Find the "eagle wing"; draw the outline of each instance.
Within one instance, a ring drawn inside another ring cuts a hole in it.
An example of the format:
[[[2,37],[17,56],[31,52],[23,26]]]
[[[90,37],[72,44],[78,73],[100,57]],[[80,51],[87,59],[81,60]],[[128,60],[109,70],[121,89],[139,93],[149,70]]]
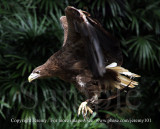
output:
[[[64,47],[67,43],[70,46],[78,44],[85,45],[85,51],[84,56],[85,54],[87,59],[88,65],[89,67],[95,77],[102,77],[106,71],[105,66],[111,62],[108,60],[112,60],[112,62],[117,62],[118,66],[122,64],[122,56],[119,43],[110,34],[106,32],[100,24],[96,20],[92,19],[88,13],[70,6],[68,6],[65,10],[65,12],[66,16],[62,16],[60,19],[64,30],[64,41],[63,45]],[[81,40],[81,42],[77,42],[77,40]],[[109,62],[106,64],[107,61]]]

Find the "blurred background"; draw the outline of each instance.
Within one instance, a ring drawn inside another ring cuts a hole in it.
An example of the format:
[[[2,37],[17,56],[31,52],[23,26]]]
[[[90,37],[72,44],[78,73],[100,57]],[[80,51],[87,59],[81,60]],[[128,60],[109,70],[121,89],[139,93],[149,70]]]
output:
[[[150,129],[157,129],[160,118],[160,0],[94,0],[21,0],[1,0],[0,5],[0,129],[19,129],[17,128],[26,129],[53,129],[92,128],[117,128],[122,129],[126,128],[133,129],[141,129],[145,128]],[[140,93],[135,95],[132,101],[140,103],[137,109],[124,108],[121,113],[109,112],[104,112],[111,117],[117,119],[139,119],[150,118],[152,122],[140,123],[122,123],[106,124],[95,121],[99,120],[94,114],[90,117],[91,122],[50,122],[46,123],[40,122],[27,122],[17,123],[13,120],[20,119],[25,119],[54,120],[58,119],[73,120],[83,120],[82,116],[77,117],[77,110],[80,103],[86,99],[81,95],[72,84],[67,83],[57,78],[42,80],[38,80],[30,84],[27,81],[28,76],[34,68],[44,63],[50,56],[61,48],[63,41],[63,31],[59,19],[64,13],[64,8],[69,5],[87,11],[102,24],[105,29],[116,37],[120,41],[124,59],[123,67],[142,76],[139,80],[140,83],[136,90]]]

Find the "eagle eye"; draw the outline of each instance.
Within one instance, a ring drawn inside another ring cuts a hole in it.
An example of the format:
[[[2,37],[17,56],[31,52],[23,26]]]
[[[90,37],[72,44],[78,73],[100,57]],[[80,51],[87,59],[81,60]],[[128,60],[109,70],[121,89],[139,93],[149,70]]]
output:
[[[40,74],[40,71],[36,71],[35,73]]]

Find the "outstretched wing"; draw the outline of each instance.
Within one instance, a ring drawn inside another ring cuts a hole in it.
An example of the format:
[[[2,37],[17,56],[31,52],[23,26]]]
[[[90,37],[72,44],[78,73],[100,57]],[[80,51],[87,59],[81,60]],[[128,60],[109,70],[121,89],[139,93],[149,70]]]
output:
[[[85,45],[86,50],[84,54],[85,55],[87,56],[88,65],[90,68],[92,72],[95,77],[103,76],[106,70],[105,71],[105,67],[106,63],[105,64],[106,59],[106,55],[110,57],[110,59],[116,62],[120,65],[121,65],[122,61],[122,57],[119,45],[119,43],[103,29],[100,24],[91,18],[90,18],[88,13],[77,9],[73,7],[69,6],[65,9],[65,13],[66,15],[68,28],[67,31],[67,37],[65,43],[68,44],[76,44],[77,39],[82,40],[82,42],[77,42],[79,43],[83,43],[83,45]],[[61,24],[64,25],[64,23]]]

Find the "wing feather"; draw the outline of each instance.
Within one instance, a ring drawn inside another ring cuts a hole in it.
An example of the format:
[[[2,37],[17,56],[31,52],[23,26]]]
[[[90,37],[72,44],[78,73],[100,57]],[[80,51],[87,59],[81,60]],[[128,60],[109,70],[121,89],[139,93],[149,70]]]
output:
[[[70,6],[68,6],[65,10],[67,20],[68,24],[68,31],[67,40],[71,43],[77,43],[75,42],[70,42],[70,40],[72,40],[76,41],[76,39],[79,35],[82,41],[83,39],[83,45],[85,45],[86,51],[84,54],[87,56],[88,65],[94,76],[97,77],[103,76],[106,71],[105,67],[106,63],[106,53],[111,57],[112,62],[116,62],[119,65],[123,64],[122,63],[122,56],[119,44],[112,36],[107,33],[97,21],[91,18],[89,14],[83,11],[82,11]],[[107,59],[108,61],[109,59],[109,58]]]
[[[61,25],[64,31],[64,41],[62,46],[64,46],[66,43],[68,32],[68,25],[66,16],[61,16],[60,19]]]

